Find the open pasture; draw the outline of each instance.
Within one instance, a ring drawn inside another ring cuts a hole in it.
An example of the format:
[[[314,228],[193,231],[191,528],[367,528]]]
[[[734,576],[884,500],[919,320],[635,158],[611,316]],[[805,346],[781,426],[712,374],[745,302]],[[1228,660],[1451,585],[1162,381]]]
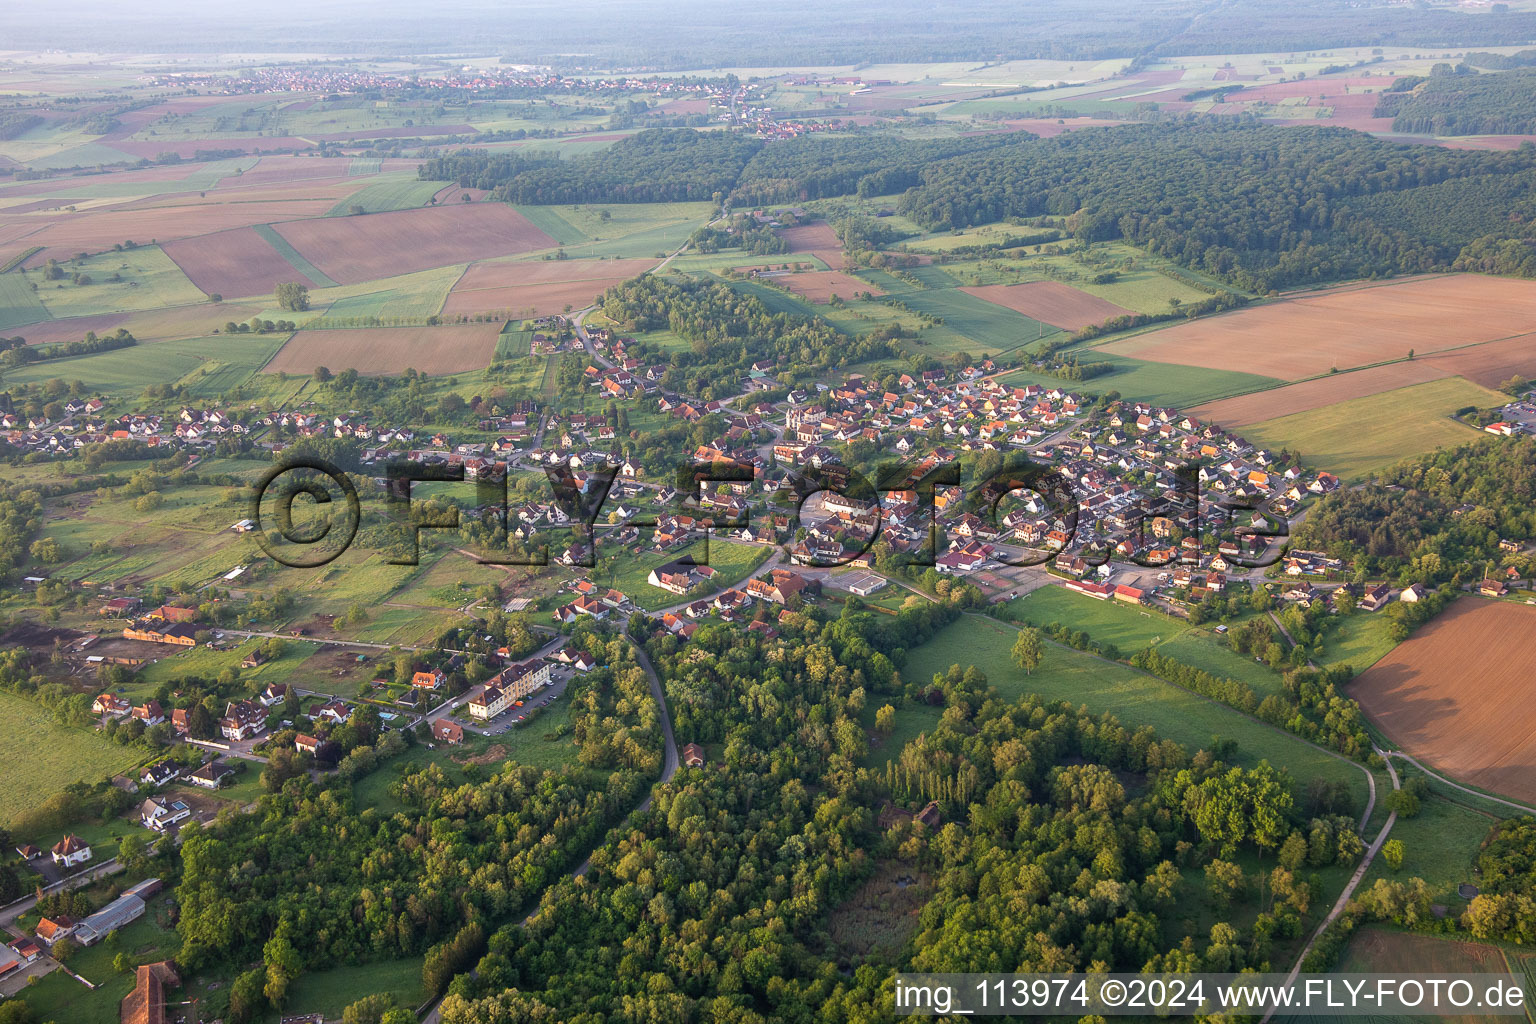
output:
[[[1463,597],[1355,680],[1349,691],[1376,725],[1403,749],[1461,781],[1528,802],[1536,801],[1536,662],[1526,641],[1536,624],[1536,607]]]
[[[1448,445],[1461,444],[1491,436],[1451,418],[1453,413],[1464,407],[1502,404],[1508,398],[1458,378],[1444,378],[1252,424],[1243,431],[1249,440],[1273,449],[1284,448],[1302,453],[1305,463],[1334,472],[1348,482],[1357,481],[1402,459]]]
[[[1410,350],[1419,356],[1527,333],[1536,317],[1536,282],[1462,274],[1416,278],[1394,283],[1333,289],[1189,322],[1105,345],[1104,350],[1153,361],[1235,370],[1292,380],[1406,357]]]
[[[489,323],[452,326],[310,330],[299,330],[266,366],[266,371],[308,374],[323,365],[335,372],[350,368],[364,374],[395,374],[411,367],[427,374],[448,374],[483,368],[490,363],[497,341],[499,324]]]
[[[19,812],[36,805],[74,781],[95,782],[135,764],[144,752],[110,743],[91,731],[57,725],[48,711],[34,701],[0,691],[0,758],[4,759],[10,784],[0,789],[0,822],[8,822]]]
[[[329,277],[344,285],[454,264],[554,247],[555,241],[508,205],[483,203],[357,216],[291,221],[274,225],[274,230]]]
[[[1067,330],[1076,330],[1130,313],[1127,309],[1059,282],[1040,281],[1013,285],[995,285],[961,288],[968,294],[1013,310],[1033,319]]]

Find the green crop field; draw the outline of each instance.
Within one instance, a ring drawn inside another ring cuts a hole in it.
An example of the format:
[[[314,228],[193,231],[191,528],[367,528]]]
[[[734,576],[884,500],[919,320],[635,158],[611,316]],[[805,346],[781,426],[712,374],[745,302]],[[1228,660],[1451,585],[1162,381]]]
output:
[[[1041,668],[1027,677],[1012,664],[1010,652],[1017,631],[1010,626],[978,616],[967,616],[910,653],[901,675],[908,681],[925,681],[957,662],[978,667],[1007,700],[1034,692],[1046,700],[1064,700],[1095,713],[1113,713],[1128,729],[1151,725],[1160,736],[1185,745],[1191,751],[1209,746],[1214,735],[1238,744],[1237,761],[1251,765],[1263,760],[1288,769],[1299,790],[1312,776],[1348,783],[1359,811],[1364,808],[1368,787],[1363,770],[1281,731],[1247,717],[1227,707],[1124,665],[1108,662],[1079,651],[1048,643]]]
[[[24,274],[17,271],[0,274],[0,330],[51,319],[51,314],[38,298],[38,292],[33,289],[34,282],[41,288],[41,273]]]
[[[1347,482],[1355,482],[1402,459],[1441,447],[1466,443],[1491,436],[1452,419],[1451,414],[1462,407],[1502,405],[1508,398],[1457,376],[1345,401],[1322,408],[1272,419],[1245,428],[1244,435],[1255,444],[1301,452],[1305,464],[1333,472]]]
[[[140,762],[145,752],[112,744],[88,729],[59,726],[46,709],[32,701],[0,691],[0,762],[5,764],[10,785],[0,788],[0,821],[11,821],[18,812],[37,804],[74,781],[96,782]]]
[[[39,285],[38,296],[53,316],[60,318],[106,312],[146,309],[206,302],[206,297],[158,246],[142,245],[130,250],[105,252],[97,255],[59,262],[65,276],[56,282],[45,281],[41,271],[31,271],[23,276]],[[71,284],[71,277],[76,273],[88,276],[92,282],[87,285]],[[122,278],[117,283],[109,280],[114,275]]]
[[[223,379],[232,379],[239,374],[237,367],[253,373],[268,361],[287,339],[287,334],[246,334],[150,343],[75,358],[37,363],[4,372],[3,379],[9,383],[41,382],[60,376],[82,380],[90,390],[135,401],[146,386],[178,381],[203,365],[219,364],[214,370]]]
[[[269,224],[253,225],[253,230],[272,246],[289,264],[313,281],[323,286],[334,286],[338,284],[302,255]]]
[[[360,284],[312,289],[310,295],[312,308],[322,308],[321,316],[309,321],[311,327],[346,326],[346,318],[395,317],[424,319],[440,312],[449,291],[464,273],[464,265],[453,265]]]
[[[1141,399],[1154,404],[1185,407],[1279,385],[1280,381],[1266,377],[1234,371],[1142,361],[1097,350],[1077,350],[1081,362],[1109,362],[1115,369],[1072,386],[1098,393],[1114,390],[1129,399]],[[1018,369],[1001,379],[1010,386],[1034,383],[1054,387],[1063,383],[1059,378]]]
[[[326,215],[331,217],[351,215],[352,207],[361,207],[365,214],[417,208],[426,205],[433,196],[444,187],[442,182],[421,181],[414,174],[382,175],[380,180],[370,184],[339,202]]]
[[[932,290],[903,292],[899,296],[900,301],[915,310],[941,318],[945,326],[973,341],[976,354],[1005,352],[1047,338],[1062,334],[1059,329],[953,288],[937,288]],[[938,268],[915,268],[919,270],[932,270]]]

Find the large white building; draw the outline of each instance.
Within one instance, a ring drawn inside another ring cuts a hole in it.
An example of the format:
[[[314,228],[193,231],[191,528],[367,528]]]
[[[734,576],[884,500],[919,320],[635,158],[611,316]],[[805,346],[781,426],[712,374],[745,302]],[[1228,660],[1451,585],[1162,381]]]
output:
[[[486,683],[482,689],[470,698],[468,706],[471,717],[482,722],[493,719],[513,705],[515,701],[522,699],[550,682],[550,666],[542,661],[511,665]]]

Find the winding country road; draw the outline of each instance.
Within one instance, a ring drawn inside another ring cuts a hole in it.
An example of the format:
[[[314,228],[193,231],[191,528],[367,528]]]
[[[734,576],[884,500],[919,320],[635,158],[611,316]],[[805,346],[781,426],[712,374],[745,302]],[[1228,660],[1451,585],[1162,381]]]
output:
[[[1339,917],[1367,872],[1375,856],[1384,844],[1396,819],[1396,812],[1392,811],[1380,832],[1368,847],[1359,865],[1329,913],[1318,926],[1300,952],[1286,980],[1286,986],[1294,983],[1307,957],[1321,936]],[[1372,748],[1383,757],[1395,791],[1401,788],[1400,781],[1390,761],[1390,755],[1378,748]],[[1266,1024],[1277,1010],[1272,1006],[1261,1019],[1260,1024]]]
[[[1402,760],[1412,765],[1429,777],[1449,787],[1478,798],[1510,807],[1528,814],[1536,814],[1536,807],[1488,794],[1454,782],[1435,772],[1411,755],[1397,751],[1384,752],[1378,751],[1387,760],[1390,772],[1390,759],[1395,758]]]

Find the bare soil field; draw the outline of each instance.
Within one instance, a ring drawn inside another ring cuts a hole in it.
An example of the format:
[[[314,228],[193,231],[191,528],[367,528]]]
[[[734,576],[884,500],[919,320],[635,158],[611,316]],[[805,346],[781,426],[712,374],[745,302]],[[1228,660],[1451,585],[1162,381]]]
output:
[[[262,156],[255,166],[237,175],[230,175],[220,181],[220,186],[282,183],[306,180],[342,178],[350,177],[350,159],[307,158],[294,156]]]
[[[543,315],[562,312],[566,306],[577,309],[590,305],[611,286],[639,275],[655,265],[655,260],[611,260],[500,262],[478,263],[469,268],[450,292],[443,309],[445,316],[505,310],[524,315]]]
[[[162,248],[197,287],[209,295],[218,294],[229,298],[271,294],[278,282],[293,281],[318,287],[321,283],[310,279],[295,268],[250,226],[166,243]]]
[[[798,273],[770,279],[783,284],[795,293],[813,302],[825,304],[835,295],[845,300],[852,299],[858,293],[867,291],[876,295],[884,294],[881,289],[857,277],[834,270]]]
[[[1424,362],[1468,378],[1485,387],[1496,388],[1512,376],[1536,377],[1536,333],[1483,344],[1469,348],[1431,355]]]
[[[1208,403],[1188,410],[1198,419],[1214,422],[1230,428],[1238,428],[1293,413],[1318,409],[1339,402],[1455,375],[1455,370],[1436,364],[1433,359],[1416,359],[1410,362],[1402,362],[1356,370]]]
[[[1536,659],[1527,640],[1536,626],[1536,607],[1467,597],[1461,599],[1355,680],[1349,690],[1373,722],[1407,751],[1461,781],[1525,801],[1536,800]]]
[[[174,340],[207,335],[231,320],[244,321],[263,310],[263,304],[218,303],[198,304],[122,313],[110,313],[58,319],[6,329],[6,336],[23,336],[31,346],[81,340],[88,330],[102,335],[121,327],[128,329],[139,342]]]
[[[275,224],[275,229],[301,254],[338,283],[353,284],[443,266],[556,247],[556,241],[505,204],[474,203],[444,208],[425,208],[352,217],[323,218]]]
[[[971,295],[1021,313],[1033,319],[1068,330],[1076,330],[1105,321],[1117,316],[1128,315],[1132,311],[1054,280],[1018,284],[963,287],[959,290]]]
[[[0,216],[0,238],[9,235],[8,228],[27,226],[33,229],[0,244],[0,263],[33,245],[43,245],[49,250],[28,261],[29,266],[38,265],[49,257],[60,258],[82,251],[99,252],[125,240],[163,242],[281,219],[321,217],[334,205],[334,200],[320,199],[265,203],[232,203],[122,210],[107,209],[54,215],[21,215],[10,217]]]
[[[1405,357],[1411,349],[1419,356],[1528,333],[1536,322],[1536,282],[1463,274],[1421,277],[1390,284],[1334,289],[1173,326],[1102,346],[1107,351],[1152,361],[1237,371],[1293,380]]]
[[[821,260],[830,268],[841,269],[844,265],[844,256],[841,243],[835,231],[822,220],[779,231],[780,236],[790,245],[790,253],[809,253]]]
[[[394,374],[411,367],[428,374],[448,374],[483,368],[489,364],[496,345],[500,323],[449,326],[298,331],[266,366],[265,372],[311,373],[322,364],[335,372],[350,368],[364,374]]]
[[[840,252],[842,248],[840,240],[834,230],[822,220],[784,229],[778,233],[789,244],[791,252],[816,252],[822,250],[832,250]]]

